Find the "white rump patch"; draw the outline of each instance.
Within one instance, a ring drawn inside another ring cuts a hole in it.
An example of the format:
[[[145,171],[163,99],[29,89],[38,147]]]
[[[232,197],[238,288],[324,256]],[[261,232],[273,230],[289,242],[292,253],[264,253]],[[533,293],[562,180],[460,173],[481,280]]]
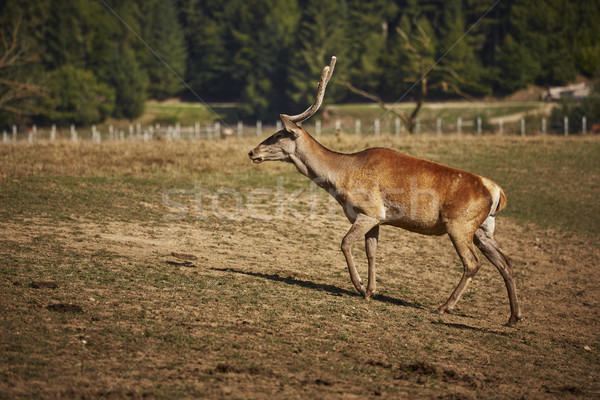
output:
[[[501,197],[500,193],[500,189],[498,185],[486,178],[482,177],[481,176],[482,182],[489,192],[492,198],[492,205],[489,212],[488,216],[494,216],[500,202]]]

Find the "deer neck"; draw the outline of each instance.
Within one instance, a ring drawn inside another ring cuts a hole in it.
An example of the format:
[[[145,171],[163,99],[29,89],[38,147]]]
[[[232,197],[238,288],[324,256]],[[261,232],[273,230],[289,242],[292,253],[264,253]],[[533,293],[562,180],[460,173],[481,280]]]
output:
[[[330,150],[325,147],[318,142],[307,133],[297,139],[296,150],[290,157],[292,162],[300,173],[306,176],[319,186],[328,189],[334,187],[339,179],[342,164],[344,160],[344,155]]]

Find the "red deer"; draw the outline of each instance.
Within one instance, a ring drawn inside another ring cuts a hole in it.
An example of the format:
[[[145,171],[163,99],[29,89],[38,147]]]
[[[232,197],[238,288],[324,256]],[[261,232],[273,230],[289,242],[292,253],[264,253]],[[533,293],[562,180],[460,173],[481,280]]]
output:
[[[507,325],[514,326],[522,318],[510,261],[494,239],[495,215],[506,207],[506,197],[500,186],[491,180],[471,173],[383,148],[372,148],[351,154],[342,154],[329,150],[316,141],[299,123],[306,120],[316,113],[322,102],[327,84],[333,72],[336,60],[333,56],[330,66],[324,67],[314,103],[303,113],[292,116],[280,114],[283,129],[275,133],[249,152],[250,159],[255,163],[266,161],[282,161],[294,164],[298,171],[327,191],[337,200],[352,225],[342,241],[341,246],[354,287],[368,301],[376,290],[375,259],[380,225],[389,225],[426,235],[441,235],[448,234],[463,264],[464,272],[458,284],[446,302],[436,309],[441,314],[451,311],[481,266],[476,247],[499,270],[507,288],[511,313]],[[351,251],[351,246],[364,235],[368,265],[368,282],[366,287],[358,274]]]

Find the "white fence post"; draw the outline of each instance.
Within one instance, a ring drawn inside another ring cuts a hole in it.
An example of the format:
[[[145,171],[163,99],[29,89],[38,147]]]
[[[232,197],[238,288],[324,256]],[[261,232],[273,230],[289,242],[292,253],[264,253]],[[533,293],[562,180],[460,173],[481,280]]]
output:
[[[177,122],[175,126],[174,134],[174,138],[177,140],[180,140],[181,138],[181,127],[179,122]]]
[[[258,120],[257,122],[256,120],[256,136],[261,136],[262,134],[262,121]]]
[[[567,136],[569,135],[569,120],[568,116],[565,116],[564,119],[564,135]]]
[[[476,121],[477,127],[477,134],[480,135],[482,134],[482,120],[480,116],[478,116]]]
[[[12,125],[12,134],[13,142],[17,143],[17,127],[16,125]]]
[[[504,130],[503,125],[504,127],[504,123],[503,119],[500,119],[498,122],[498,133],[501,137],[504,133]]]
[[[200,124],[199,122],[195,122],[194,125],[194,140],[199,140],[200,136],[200,130],[201,132]]]
[[[457,134],[459,134],[459,136],[462,132],[462,117],[458,117],[457,120]]]
[[[101,137],[97,130],[95,125],[92,125],[92,142],[95,143],[100,143],[101,141]]]
[[[51,128],[50,135],[50,140],[53,144],[55,142],[56,138],[56,126],[54,123]]]
[[[282,124],[281,120],[277,120],[276,123],[276,130],[277,132],[281,130],[282,130]]]
[[[380,129],[380,121],[379,119],[375,119],[374,122],[374,127],[375,135],[378,136],[379,136],[381,132]]]
[[[526,125],[524,117],[523,119],[522,117],[520,121],[521,129],[521,136],[525,136],[526,132]]]
[[[542,135],[546,135],[547,127],[546,118],[542,118],[542,127],[541,129]]]
[[[71,124],[70,129],[71,138],[72,142],[77,142],[78,140],[78,135],[76,130],[74,124]]]
[[[238,138],[242,138],[243,136],[243,123],[242,121],[238,121],[237,124],[237,134]]]
[[[440,117],[436,118],[436,134],[437,136],[441,136],[442,134],[442,122]]]
[[[315,132],[317,137],[320,137],[321,135],[322,123],[320,119],[317,119],[315,122]],[[281,123],[280,121],[277,122]]]
[[[360,119],[356,119],[355,122],[355,134],[360,136],[362,128],[361,126],[362,124]]]
[[[336,133],[341,130],[341,121],[340,119],[336,119],[335,124],[335,131]]]
[[[398,136],[401,134],[401,127],[402,127],[400,118],[398,117],[396,117],[394,121],[395,125],[395,135]]]
[[[586,135],[587,131],[587,120],[586,116],[583,116],[582,119],[582,135]]]

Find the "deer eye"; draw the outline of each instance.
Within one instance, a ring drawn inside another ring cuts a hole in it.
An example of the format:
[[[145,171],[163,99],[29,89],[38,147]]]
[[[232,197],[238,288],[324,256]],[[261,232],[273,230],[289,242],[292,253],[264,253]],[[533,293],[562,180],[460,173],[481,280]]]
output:
[[[282,138],[283,136],[284,135],[280,133],[276,133],[278,134],[275,134],[274,139],[278,140]]]

